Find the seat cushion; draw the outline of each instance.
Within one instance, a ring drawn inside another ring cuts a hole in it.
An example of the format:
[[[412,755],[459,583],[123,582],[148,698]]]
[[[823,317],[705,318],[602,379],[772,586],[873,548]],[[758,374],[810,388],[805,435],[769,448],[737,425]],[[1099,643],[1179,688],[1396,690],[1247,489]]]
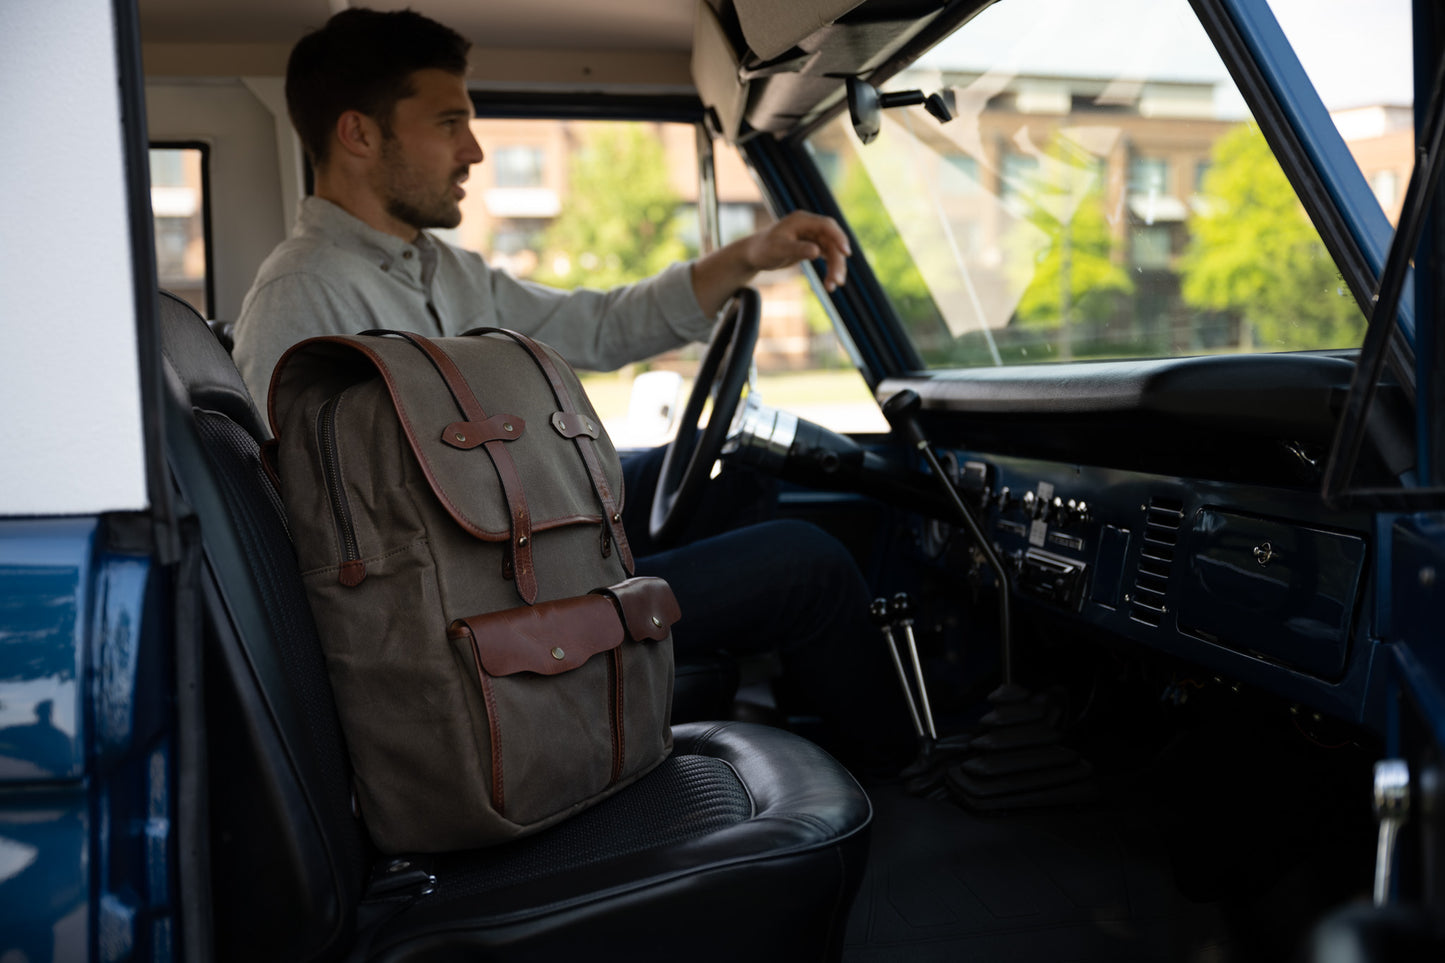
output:
[[[582,958],[605,946],[610,958],[678,960],[825,960],[839,957],[843,927],[865,865],[871,808],[867,796],[849,773],[818,747],[786,731],[751,723],[695,723],[676,727],[674,756],[633,786],[550,831],[493,849],[409,859],[407,869],[433,875],[431,891],[399,906],[383,894],[363,905],[362,919],[386,917],[372,927],[368,959],[439,959],[484,952],[486,959]]]

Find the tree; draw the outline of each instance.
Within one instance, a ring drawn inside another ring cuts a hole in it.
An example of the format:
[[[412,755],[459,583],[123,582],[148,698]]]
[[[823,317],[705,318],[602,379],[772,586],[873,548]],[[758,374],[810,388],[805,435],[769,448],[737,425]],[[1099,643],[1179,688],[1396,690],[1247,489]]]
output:
[[[1059,327],[1059,358],[1072,357],[1070,327],[1081,321],[1100,327],[1115,314],[1120,296],[1133,292],[1133,285],[1126,271],[1112,259],[1114,241],[1105,213],[1100,165],[1093,157],[1071,156],[1064,141],[1058,138],[1050,149],[1047,160],[1030,180],[1027,213],[1005,239],[1009,280],[1024,289],[1014,314],[1020,325]]]
[[[860,158],[855,155],[845,159],[841,180],[836,189],[837,200],[868,259],[874,274],[885,289],[901,321],[918,335],[938,330],[947,333],[927,284]]]
[[[1182,259],[1182,298],[1193,308],[1230,313],[1241,321],[1241,344],[1277,350],[1357,346],[1363,334],[1363,317],[1258,127],[1249,122],[1236,127],[1217,142],[1202,187],[1203,199],[1189,219],[1191,239]]]
[[[662,142],[642,124],[611,124],[585,131],[586,143],[574,156],[569,170],[570,188],[567,208],[543,236],[541,264],[533,279],[558,287],[571,288],[583,285],[604,289],[641,280],[689,256],[674,224],[680,200],[669,184]]]

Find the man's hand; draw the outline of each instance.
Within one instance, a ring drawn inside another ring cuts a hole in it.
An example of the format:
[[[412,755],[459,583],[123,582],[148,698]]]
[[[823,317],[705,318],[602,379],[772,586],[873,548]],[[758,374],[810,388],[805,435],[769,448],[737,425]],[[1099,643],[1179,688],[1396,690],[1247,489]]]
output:
[[[706,313],[715,314],[735,291],[748,283],[761,271],[782,269],[803,261],[821,258],[827,262],[823,281],[825,289],[831,292],[846,281],[846,258],[852,253],[848,238],[839,225],[831,218],[804,211],[794,211],[766,229],[732,243],[700,259],[693,265],[692,282],[699,304]]]
[[[785,268],[806,260],[825,258],[828,264],[824,280],[825,289],[831,292],[846,280],[846,258],[852,253],[847,236],[833,219],[805,211],[794,211],[770,227],[746,238],[746,260],[755,272]]]

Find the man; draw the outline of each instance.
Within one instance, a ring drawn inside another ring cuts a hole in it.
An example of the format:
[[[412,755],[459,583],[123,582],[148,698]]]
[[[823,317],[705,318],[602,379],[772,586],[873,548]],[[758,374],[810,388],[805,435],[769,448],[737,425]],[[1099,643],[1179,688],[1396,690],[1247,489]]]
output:
[[[576,367],[605,370],[707,337],[724,301],[761,271],[822,258],[829,289],[844,282],[849,241],[833,220],[801,211],[689,264],[674,265],[651,279],[611,291],[558,291],[490,269],[480,256],[436,240],[425,229],[457,226],[469,168],[485,157],[468,124],[474,112],[466,87],[468,41],[447,28],[411,11],[385,12],[348,8],[296,44],[288,63],[286,92],[289,114],[315,171],[315,195],[304,200],[294,232],[265,260],[236,320],[234,357],[253,395],[264,404],[274,363],[293,342],[316,335],[403,327],[433,336],[454,335],[482,325],[512,327],[551,345]],[[866,585],[844,547],[818,529],[796,522],[770,522],[638,560],[638,574],[660,574],[672,583],[688,623],[677,634],[679,649],[776,650],[798,688],[832,726],[840,753],[849,756],[890,728],[873,724],[880,650],[866,619]],[[627,521],[644,502],[633,494]],[[740,592],[755,604],[737,605]]]
[[[725,300],[762,270],[791,266],[805,259],[824,258],[828,289],[843,283],[850,243],[832,219],[797,211],[763,231],[638,285],[610,292],[565,292],[521,281],[489,268],[478,255],[434,241],[422,229],[457,226],[469,168],[485,157],[468,124],[473,112],[465,81],[467,42],[452,31],[408,11],[384,13],[361,9],[344,12],[297,44],[287,68],[288,109],[315,172],[315,196],[304,201],[296,231],[265,262],[236,322],[235,358],[255,398],[265,399],[271,372],[283,351],[301,337],[387,326],[422,309],[415,329],[431,335],[453,335],[482,324],[517,328],[556,348],[576,367],[603,371],[705,338]]]

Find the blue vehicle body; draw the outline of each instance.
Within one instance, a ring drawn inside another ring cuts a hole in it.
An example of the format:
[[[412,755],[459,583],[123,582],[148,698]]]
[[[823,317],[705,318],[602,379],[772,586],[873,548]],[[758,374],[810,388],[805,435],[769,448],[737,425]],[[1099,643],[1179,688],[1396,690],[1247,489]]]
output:
[[[150,230],[135,10],[127,0],[77,4],[80,15],[105,19],[113,58],[89,71],[88,97],[119,93],[118,123],[97,151],[42,186],[62,196],[85,166],[109,168],[118,187],[111,201],[126,204],[123,270],[101,294],[136,347],[138,362],[120,359],[134,410],[122,429],[147,496],[143,505],[123,491],[68,506],[34,495],[35,482],[20,496],[0,482],[0,960],[164,961],[202,958],[183,921],[204,914],[205,895],[180,883],[205,862],[203,839],[185,802],[196,789],[197,734],[187,729],[198,683],[181,641],[196,635],[196,536],[185,528],[164,467],[154,385],[159,382]],[[1438,336],[1445,303],[1445,275],[1439,270],[1445,200],[1437,190],[1401,301],[1397,331],[1414,379],[1414,495],[1357,500],[1340,509],[1284,512],[1317,534],[1339,566],[1324,578],[1339,594],[1299,632],[1313,641],[1305,652],[1276,637],[1253,653],[1271,695],[1378,735],[1384,755],[1408,762],[1417,794],[1401,870],[1390,884],[1397,899],[1425,928],[1445,929],[1444,852],[1445,794],[1445,526],[1445,340]],[[1281,104],[1273,122],[1287,127],[1298,146],[1297,163],[1312,168],[1360,256],[1342,267],[1351,283],[1377,287],[1395,236],[1318,101],[1296,96],[1307,80],[1264,4],[1246,0],[1200,1],[1201,18],[1225,18]],[[1278,492],[1266,486],[1204,484],[1160,474],[1153,489],[1175,488],[1182,518],[1226,500],[1239,515],[1184,527],[1182,537],[1204,567],[1219,539],[1259,540],[1249,520],[1276,514]],[[1174,651],[1126,608],[1131,584],[1121,580],[1127,544],[1120,544],[1112,582],[1096,567],[1085,599],[1117,607],[1087,619],[1090,629],[1194,662],[1206,673],[1241,675],[1236,652]],[[1141,495],[1099,469],[1056,474],[1059,463],[1024,456],[996,459],[992,485],[1022,491],[1043,479],[1064,492],[1071,485],[1109,491],[1117,502],[1098,511],[1132,512]],[[896,334],[865,319],[870,291],[863,285],[852,302],[837,304],[874,385],[918,366]],[[1445,54],[1445,17],[1427,0],[1416,0],[1417,130],[1427,123],[1435,65]],[[64,17],[24,19],[0,14],[0,63],[19,46],[52,44]],[[794,205],[811,204],[817,185],[790,179],[764,147],[751,157],[761,179]],[[42,239],[49,224],[11,222],[0,228],[13,246],[35,242],[52,256],[74,237],[74,224],[54,243]],[[0,331],[65,322],[18,316],[0,293]],[[0,354],[0,380],[15,379],[44,356]],[[1030,548],[1021,524],[1000,534],[1000,548],[1024,557]],[[1243,607],[1190,614],[1217,627],[1248,618]],[[940,424],[940,439],[961,463],[979,455]],[[6,96],[45,97],[49,84],[35,81]],[[65,120],[47,129],[30,128],[21,136],[61,138]],[[1220,597],[1257,586],[1247,572]],[[46,416],[11,406],[6,420]],[[21,67],[0,67],[8,89]],[[0,209],[21,189],[0,187]],[[100,364],[72,376],[89,385]],[[108,465],[91,461],[89,472],[104,477]],[[74,284],[88,281],[82,262]]]

